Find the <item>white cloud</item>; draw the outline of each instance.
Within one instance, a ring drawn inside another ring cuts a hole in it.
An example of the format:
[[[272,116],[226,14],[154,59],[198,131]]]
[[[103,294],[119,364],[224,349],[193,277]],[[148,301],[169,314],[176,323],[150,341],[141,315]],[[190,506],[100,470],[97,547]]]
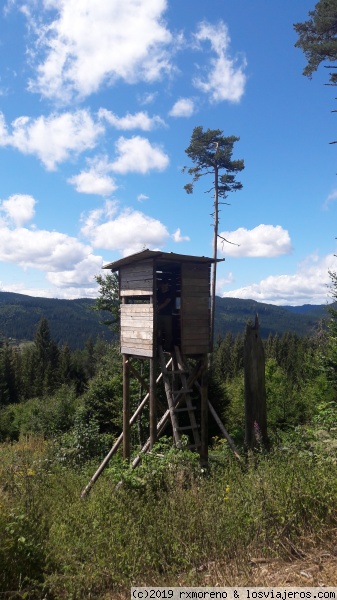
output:
[[[131,172],[135,172],[145,174],[154,169],[161,171],[165,170],[169,163],[169,158],[159,146],[151,144],[148,139],[139,136],[135,136],[129,139],[120,136],[116,143],[116,149],[118,156],[112,165],[113,172],[124,174]]]
[[[95,147],[99,137],[104,131],[103,125],[94,122],[87,110],[78,110],[73,113],[67,112],[60,114],[52,114],[47,117],[43,116],[33,119],[27,116],[20,117],[12,122],[12,133],[8,134],[3,117],[0,121],[0,145],[10,145],[23,153],[36,155],[49,170],[54,170],[58,163],[64,162],[72,155],[76,155],[84,151]]]
[[[158,94],[158,92],[154,92],[152,93],[146,93],[140,96],[139,95],[138,101],[139,99],[140,104],[144,105],[148,105],[153,103],[155,100]]]
[[[212,102],[219,102],[227,100],[233,102],[239,102],[245,90],[246,78],[244,71],[247,62],[244,58],[239,65],[237,60],[230,57],[229,52],[230,39],[227,26],[221,21],[216,25],[212,25],[206,22],[201,23],[195,37],[198,46],[199,48],[202,42],[209,42],[216,57],[210,60],[211,69],[207,68],[207,76],[203,79],[198,77],[193,80],[193,84],[199,89],[208,94]]]
[[[288,231],[283,229],[280,225],[275,226],[262,224],[250,230],[240,228],[234,231],[222,231],[219,235],[232,243],[221,242],[223,241],[218,239],[218,251],[226,256],[239,257],[273,257],[285,254],[288,254],[292,252],[291,240]]]
[[[181,242],[186,241],[190,241],[190,238],[187,236],[183,236],[182,237],[180,228],[178,228],[172,235],[173,240],[178,243]]]
[[[26,228],[22,228],[11,229],[4,226],[0,226],[0,260],[11,263],[15,263],[25,268],[30,267],[34,267],[44,271],[58,271],[71,269],[73,265],[81,261],[91,253],[91,248],[80,242],[75,238],[62,233],[44,230],[30,230]]]
[[[67,299],[88,298],[96,299],[98,295],[98,285],[91,286],[91,282],[87,287],[74,287],[70,286],[62,288],[52,287],[31,287],[22,283],[6,284],[2,284],[0,281],[0,290],[3,291],[17,293],[35,297],[36,297]]]
[[[49,282],[58,288],[88,288],[97,288],[97,284],[94,278],[95,275],[99,273],[102,267],[103,263],[102,257],[91,254],[76,264],[75,264],[74,269],[64,271],[50,272],[46,275]]]
[[[69,101],[74,94],[84,97],[97,91],[103,83],[109,85],[120,79],[128,83],[135,83],[139,81],[153,82],[171,70],[170,59],[167,48],[172,42],[172,36],[163,22],[163,15],[167,7],[167,0],[108,0],[80,0],[49,0],[44,2],[44,9],[52,9],[57,12],[56,18],[47,25],[40,26],[37,33],[37,48],[45,50],[45,59],[36,66],[36,78],[30,82],[30,89],[54,100]]]
[[[117,189],[117,186],[114,179],[109,174],[112,170],[112,165],[106,156],[98,158],[88,161],[89,169],[81,171],[79,174],[68,179],[68,182],[74,186],[78,193],[95,194],[103,196],[107,196]]]
[[[142,202],[149,199],[149,196],[148,196],[144,194],[139,194],[137,197],[137,201]]]
[[[94,275],[100,272],[103,262],[102,256],[93,255],[91,246],[84,244],[74,237],[58,232],[45,230],[29,229],[21,226],[23,222],[28,221],[34,216],[34,208],[36,201],[31,196],[17,195],[9,198],[0,204],[0,210],[5,213],[4,219],[0,220],[0,261],[17,265],[25,270],[34,269],[44,272],[48,281],[55,287],[53,288],[34,289],[24,284],[0,285],[0,289],[31,295],[37,295],[47,297],[68,297],[89,296],[96,291],[97,285],[94,279]],[[111,214],[112,207],[108,207],[107,212]]]
[[[225,276],[216,278],[216,294],[220,296],[224,295],[223,294],[223,290],[224,286],[233,283],[234,279],[234,276],[232,272],[227,272],[229,273]]]
[[[89,213],[85,220],[81,231],[84,236],[89,239],[93,247],[113,250],[117,250],[123,254],[127,255],[141,250],[145,247],[152,248],[163,246],[169,237],[169,234],[166,228],[160,221],[148,216],[141,212],[130,209],[125,209],[118,213],[116,203],[106,203],[105,208],[100,210],[96,210]]]
[[[107,109],[101,108],[98,113],[99,118],[104,119],[112,126],[119,130],[125,130],[140,129],[144,131],[150,131],[159,126],[165,126],[165,122],[157,115],[150,117],[148,116],[147,112],[140,112],[133,114],[128,113],[123,117],[119,117]]]
[[[324,209],[328,209],[330,204],[337,199],[337,190],[335,190],[329,194],[324,203],[323,206]]]
[[[194,113],[194,103],[192,99],[186,98],[180,98],[173,106],[169,113],[170,116],[175,117],[189,117],[193,115]]]
[[[28,195],[14,194],[6,200],[0,201],[0,211],[4,212],[5,214],[16,226],[21,227],[25,223],[30,221],[34,217],[35,213],[35,208],[36,200],[32,196]]]
[[[274,275],[266,278],[257,283],[252,284],[223,293],[223,297],[228,297],[248,299],[253,299],[260,302],[270,303],[280,305],[324,304],[328,299],[328,290],[327,285],[331,284],[328,272],[330,270],[336,270],[336,260],[335,256],[331,254],[321,259],[311,256],[300,264],[296,273],[291,275]]]

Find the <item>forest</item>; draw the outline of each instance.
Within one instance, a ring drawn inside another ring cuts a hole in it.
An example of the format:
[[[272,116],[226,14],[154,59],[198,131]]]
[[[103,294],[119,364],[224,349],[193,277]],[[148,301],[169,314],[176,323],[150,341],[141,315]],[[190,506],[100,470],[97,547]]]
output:
[[[292,332],[270,335],[264,339],[269,444],[248,452],[244,446],[244,373],[243,354],[244,334],[217,336],[209,385],[210,399],[234,441],[242,460],[238,462],[213,421],[209,423],[209,470],[200,469],[196,453],[173,449],[170,429],[134,472],[118,453],[85,500],[79,495],[122,430],[122,363],[118,344],[88,338],[81,349],[71,350],[68,345],[58,345],[52,337],[47,318],[42,318],[37,327],[34,341],[18,348],[5,341],[0,348],[0,587],[11,598],[125,598],[130,585],[176,585],[177,581],[195,585],[209,585],[208,564],[222,564],[222,585],[247,585],[254,581],[252,569],[247,566],[247,556],[292,560],[304,555],[309,546],[316,551],[323,546],[328,555],[334,546],[336,528],[337,458],[336,393],[337,373],[337,312],[332,305],[327,320],[319,324],[312,335],[302,336]],[[148,436],[149,414],[145,411],[132,433],[133,452],[137,452]],[[131,393],[134,409],[140,402],[139,383],[132,381]],[[331,290],[336,296],[336,277]],[[140,366],[146,374],[146,360]]]

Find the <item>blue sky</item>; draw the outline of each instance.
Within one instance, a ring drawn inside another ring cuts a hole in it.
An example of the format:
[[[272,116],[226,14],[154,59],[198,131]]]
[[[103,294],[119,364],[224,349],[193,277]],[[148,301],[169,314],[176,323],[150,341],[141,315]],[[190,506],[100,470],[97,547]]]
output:
[[[328,81],[328,71],[322,67],[309,81],[302,73],[306,58],[295,46],[294,23],[306,20],[315,3],[311,0],[210,0],[80,0],[9,0],[3,3],[0,21],[0,290],[39,296],[64,298],[95,297],[98,292],[94,278],[104,264],[145,248],[196,255],[212,256],[212,196],[204,192],[211,186],[203,177],[190,197],[183,189],[190,177],[182,172],[183,165],[192,166],[185,152],[194,127],[199,125],[239,137],[232,157],[245,160],[245,170],[239,175],[244,189],[231,195],[221,214],[220,233],[240,246],[219,245],[219,256],[226,259],[218,268],[218,294],[278,304],[325,303],[328,298],[329,269],[336,269],[336,213],[337,209],[336,146],[328,143],[336,139],[335,90],[323,84]]]

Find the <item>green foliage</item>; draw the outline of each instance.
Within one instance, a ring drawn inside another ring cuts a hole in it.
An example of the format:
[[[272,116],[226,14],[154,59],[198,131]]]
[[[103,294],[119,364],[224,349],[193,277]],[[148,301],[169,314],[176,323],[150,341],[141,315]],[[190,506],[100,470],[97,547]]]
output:
[[[111,326],[115,332],[119,332],[120,312],[119,289],[119,281],[117,273],[109,273],[104,275],[98,275],[95,277],[96,281],[99,285],[99,295],[93,308],[97,311],[102,311],[107,314],[110,313],[110,318],[106,318],[100,322],[106,325]]]
[[[329,317],[327,324],[327,343],[322,353],[322,366],[326,374],[328,379],[332,384],[335,390],[337,391],[337,310],[335,304],[333,304],[328,307]],[[330,290],[330,294],[335,303],[337,300],[337,272],[329,271],[331,281]]]
[[[46,438],[50,438],[60,433],[68,430],[73,425],[78,401],[74,389],[71,387],[64,385],[53,395],[49,397],[31,399],[25,402],[9,406],[0,411],[0,442],[9,439],[18,439],[21,434],[39,434]]]
[[[228,452],[225,445],[219,443],[210,454],[210,469],[208,473],[200,471],[194,455],[187,451],[179,452],[172,450],[164,439],[146,459],[140,469],[131,474],[130,469],[117,458],[84,502],[79,495],[88,479],[87,468],[50,462],[50,451],[40,440],[0,445],[0,583],[2,593],[17,590],[22,597],[89,598],[116,597],[121,590],[129,591],[130,585],[173,585],[185,578],[198,586],[198,572],[203,564],[220,559],[246,561],[247,556],[283,557],[301,549],[301,539],[328,540],[337,524],[335,500],[337,491],[336,463],[310,445],[311,434],[299,429],[293,437],[283,438],[281,450],[250,457],[245,469],[241,469]],[[124,484],[116,491],[115,484],[121,478]]]
[[[302,23],[295,24],[294,28],[299,37],[295,45],[303,51],[308,62],[303,71],[304,76],[312,77],[312,73],[316,71],[322,62],[328,61],[329,65],[337,61],[337,4],[336,0],[320,0],[315,6],[314,10],[309,12],[310,19]],[[330,73],[330,80],[332,84],[336,84],[337,80],[337,73]]]
[[[201,176],[212,174],[215,179],[214,184],[210,191],[217,186],[217,192],[219,197],[226,198],[229,192],[242,189],[242,184],[235,180],[236,174],[244,169],[244,160],[232,160],[232,156],[234,145],[240,138],[234,136],[224,137],[222,130],[212,130],[208,129],[204,132],[203,127],[199,126],[194,128],[191,138],[190,144],[185,151],[188,156],[196,166],[190,168],[184,167],[183,171],[187,170],[188,174],[192,176],[192,182],[184,186],[188,194],[193,192],[194,183],[198,181]],[[223,170],[226,172],[218,177],[218,173]]]
[[[100,336],[110,342],[114,340],[114,335],[107,326],[100,324],[105,317],[103,313],[91,310],[96,301],[89,299],[79,299],[73,300],[44,298],[27,296],[8,292],[0,292],[0,340],[4,338],[22,341],[26,340],[33,341],[37,327],[42,317],[46,318],[49,324],[52,338],[61,346],[68,343],[71,350],[83,347],[87,339],[91,336],[95,342]]]
[[[62,465],[68,465],[75,466],[82,465],[95,458],[98,461],[102,460],[109,450],[112,444],[112,435],[102,435],[100,431],[100,424],[94,417],[88,420],[87,413],[84,407],[80,406],[75,414],[73,427],[54,439],[53,449],[50,454],[53,461]]]

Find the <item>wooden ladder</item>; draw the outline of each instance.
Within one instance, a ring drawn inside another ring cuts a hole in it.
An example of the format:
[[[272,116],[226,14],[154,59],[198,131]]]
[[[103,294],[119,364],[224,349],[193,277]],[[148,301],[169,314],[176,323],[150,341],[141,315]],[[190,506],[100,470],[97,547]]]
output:
[[[174,443],[178,448],[182,448],[181,438],[183,434],[187,434],[191,432],[193,437],[193,443],[188,445],[187,448],[192,449],[199,449],[201,445],[200,435],[196,417],[196,407],[194,406],[190,395],[193,390],[188,385],[187,376],[189,372],[184,365],[179,347],[175,346],[174,350],[171,354],[172,360],[171,364],[172,368],[168,370],[163,349],[159,346],[159,354],[162,373],[172,426]],[[187,415],[189,424],[180,425],[180,420],[183,415]]]

